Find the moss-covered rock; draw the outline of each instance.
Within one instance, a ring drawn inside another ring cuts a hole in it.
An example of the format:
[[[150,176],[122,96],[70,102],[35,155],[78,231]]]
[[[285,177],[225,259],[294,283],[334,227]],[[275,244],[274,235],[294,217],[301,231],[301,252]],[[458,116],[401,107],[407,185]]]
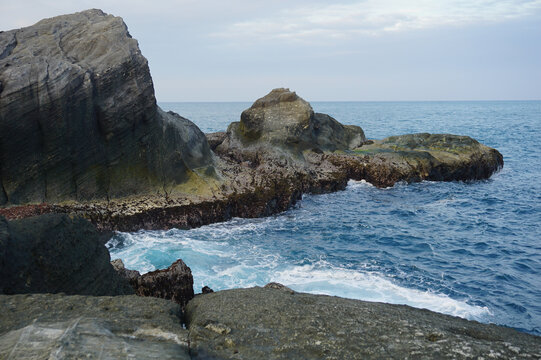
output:
[[[136,40],[131,37],[122,19],[95,9],[78,13],[45,19],[32,26],[0,33],[0,205],[69,201],[108,200],[136,194],[170,193],[181,189],[177,187],[209,174],[206,170],[214,166],[214,157],[202,132],[190,121],[171,112],[167,113],[158,108],[147,61],[141,53]]]
[[[361,144],[365,139],[362,129],[356,126],[344,126],[328,115],[315,113],[310,104],[289,89],[280,88],[273,90],[265,96],[255,101],[250,108],[242,112],[240,122],[235,122],[230,125],[227,132],[227,137],[221,146],[221,152],[228,148],[240,148],[257,146],[266,147],[268,151],[272,151],[274,147],[289,151],[297,155],[304,150],[311,149],[318,151],[329,151],[351,149]]]

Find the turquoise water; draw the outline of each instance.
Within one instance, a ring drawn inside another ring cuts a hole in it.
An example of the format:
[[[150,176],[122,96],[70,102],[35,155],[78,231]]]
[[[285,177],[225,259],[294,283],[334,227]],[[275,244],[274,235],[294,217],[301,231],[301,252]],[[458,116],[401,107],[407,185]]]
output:
[[[196,291],[206,284],[215,290],[266,284],[270,281],[279,281],[297,290],[368,300],[405,304],[472,319],[504,325],[541,336],[541,153],[538,142],[541,137],[541,101],[524,102],[312,102],[315,111],[328,113],[343,123],[361,125],[369,139],[414,132],[452,133],[469,135],[498,150],[504,155],[505,167],[487,181],[469,182],[398,184],[391,188],[378,189],[364,182],[350,182],[345,191],[322,195],[306,195],[297,207],[279,215],[261,219],[237,219],[192,230],[142,231],[134,233],[119,233],[109,242],[112,258],[122,258],[128,267],[144,272],[166,267],[180,257],[192,268]],[[229,122],[237,120],[249,103],[161,103],[162,107],[191,119],[206,132],[224,130]]]

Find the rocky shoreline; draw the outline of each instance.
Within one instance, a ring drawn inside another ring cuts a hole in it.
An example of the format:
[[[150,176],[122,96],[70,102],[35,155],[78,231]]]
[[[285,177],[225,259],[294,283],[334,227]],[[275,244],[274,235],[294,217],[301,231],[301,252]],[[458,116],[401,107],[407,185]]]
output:
[[[192,228],[237,217],[264,217],[290,209],[305,193],[326,193],[345,189],[349,180],[365,180],[380,188],[400,182],[437,181],[472,181],[486,179],[503,166],[503,155],[467,136],[423,133],[368,140],[360,127],[343,124],[326,114],[315,113],[309,103],[287,88],[275,89],[257,101],[223,132],[204,135],[191,121],[157,106],[148,65],[122,19],[94,10],[42,20],[34,26],[0,33],[0,294],[1,308],[7,310],[0,320],[0,358],[100,357],[249,359],[316,358],[412,358],[534,358],[541,357],[541,338],[501,327],[483,324],[407,307],[296,293],[278,284],[262,288],[228,290],[195,296],[190,268],[179,259],[170,268],[141,275],[116,262],[112,265],[104,244],[111,232],[147,229]]]

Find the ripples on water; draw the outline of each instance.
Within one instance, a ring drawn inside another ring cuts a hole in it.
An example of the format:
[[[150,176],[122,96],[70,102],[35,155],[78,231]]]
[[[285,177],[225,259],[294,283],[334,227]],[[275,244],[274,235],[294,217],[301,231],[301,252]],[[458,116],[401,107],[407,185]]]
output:
[[[299,206],[279,215],[262,219],[239,219],[190,230],[146,231],[116,234],[109,244],[112,258],[122,258],[128,267],[144,272],[169,266],[176,258],[182,258],[192,269],[196,290],[206,284],[215,290],[266,284],[270,281],[281,282],[297,290],[368,300],[405,304],[486,322],[498,323],[541,335],[541,186],[538,180],[541,175],[541,157],[537,142],[541,135],[541,102],[444,102],[440,103],[313,103],[315,110],[331,114],[340,121],[362,126],[369,138],[381,138],[389,135],[422,131],[455,133],[469,135],[502,151],[505,162],[504,169],[487,181],[471,182],[400,184],[388,189],[378,189],[364,182],[350,182],[346,190],[338,193],[304,197]],[[173,110],[193,120],[205,131],[221,130],[250,104],[233,103],[217,104],[160,104],[168,110]]]

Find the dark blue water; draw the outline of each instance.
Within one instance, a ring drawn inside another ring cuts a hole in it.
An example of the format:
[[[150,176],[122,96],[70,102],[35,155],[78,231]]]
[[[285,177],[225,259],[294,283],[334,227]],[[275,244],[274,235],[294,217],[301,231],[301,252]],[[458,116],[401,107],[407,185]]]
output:
[[[297,290],[369,300],[408,304],[480,321],[500,324],[541,335],[541,156],[539,144],[541,137],[541,102],[439,102],[311,103],[316,111],[327,113],[344,123],[362,126],[368,138],[380,138],[392,135],[417,132],[451,133],[469,135],[499,150],[504,156],[505,168],[489,180],[474,182],[399,184],[389,189],[377,189],[363,182],[351,182],[344,192],[315,196],[305,196],[299,206],[279,215],[263,219],[237,219],[192,230],[146,231],[131,234],[119,233],[109,244],[113,258],[122,258],[129,267],[144,271],[166,267],[178,258],[183,258],[193,271],[196,289],[208,284],[214,290],[265,284],[270,281],[279,281]],[[249,103],[166,103],[161,105],[195,121],[205,132],[224,130],[229,122],[236,120]]]

